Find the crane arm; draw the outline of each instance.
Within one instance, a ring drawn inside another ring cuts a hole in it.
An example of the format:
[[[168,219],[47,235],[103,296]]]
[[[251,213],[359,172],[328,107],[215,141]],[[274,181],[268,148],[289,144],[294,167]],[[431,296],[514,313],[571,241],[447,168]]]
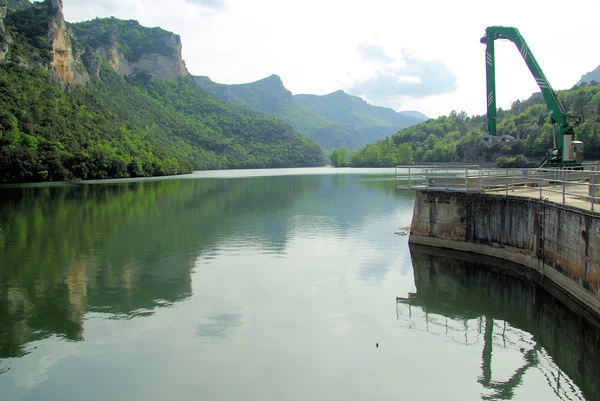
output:
[[[496,105],[495,70],[495,54],[494,41],[497,39],[506,39],[511,41],[515,44],[535,79],[541,91],[553,119],[561,128],[561,134],[572,131],[572,127],[568,120],[573,119],[578,123],[576,118],[571,117],[560,101],[549,83],[527,44],[517,29],[512,27],[493,26],[487,28],[485,36],[481,39],[481,43],[486,44],[486,65],[487,87],[487,96],[488,126],[490,135],[496,136],[496,120],[497,116]]]

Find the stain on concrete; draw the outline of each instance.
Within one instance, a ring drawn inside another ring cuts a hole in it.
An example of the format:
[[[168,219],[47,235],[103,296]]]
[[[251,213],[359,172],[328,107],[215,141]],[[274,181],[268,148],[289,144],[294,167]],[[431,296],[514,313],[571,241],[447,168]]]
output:
[[[600,308],[600,214],[576,208],[529,198],[482,194],[469,194],[450,192],[417,192],[411,229],[411,243],[416,238],[436,238],[444,241],[469,243],[498,249],[500,255],[504,249],[505,259],[514,261],[522,256],[514,256],[515,252],[525,254],[538,260],[544,268],[548,266],[593,296]]]

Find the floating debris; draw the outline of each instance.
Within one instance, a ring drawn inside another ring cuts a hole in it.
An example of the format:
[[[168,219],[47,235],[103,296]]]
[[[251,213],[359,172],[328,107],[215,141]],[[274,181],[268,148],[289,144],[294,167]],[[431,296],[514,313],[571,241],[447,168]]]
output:
[[[410,234],[411,225],[407,225],[398,229],[398,231],[394,231],[393,234],[402,236],[406,236]]]

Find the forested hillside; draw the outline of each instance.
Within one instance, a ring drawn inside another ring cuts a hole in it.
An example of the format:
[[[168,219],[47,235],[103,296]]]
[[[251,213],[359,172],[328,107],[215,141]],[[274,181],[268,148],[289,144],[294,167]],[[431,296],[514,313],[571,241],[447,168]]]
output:
[[[488,148],[481,143],[481,138],[487,131],[487,116],[468,116],[463,112],[453,112],[448,116],[443,116],[403,130],[387,139],[368,145],[351,156],[352,166],[392,166],[397,163],[446,162],[466,162],[470,163],[495,162],[500,166],[515,166],[538,165],[553,142],[553,128],[550,122],[547,108],[542,97],[539,93],[526,100],[514,102],[510,110],[498,110],[498,135],[510,135],[518,140],[508,147],[498,147]],[[575,130],[576,139],[584,142],[584,154],[586,160],[600,160],[600,84],[583,84],[569,90],[559,91],[559,96],[571,113],[582,117],[583,121]]]
[[[4,1],[0,1],[0,5],[2,4],[6,4],[8,8],[12,9],[17,10],[23,9],[29,7],[32,3],[28,0],[2,0]]]
[[[196,169],[254,168],[323,165],[322,151],[315,142],[299,135],[288,125],[254,111],[225,103],[198,87],[184,67],[179,37],[161,29],[141,27],[137,22],[108,19],[66,26],[62,14],[62,1],[47,0],[18,10],[10,8],[4,21],[6,32],[0,36],[0,48],[7,43],[8,51],[0,60],[0,182],[19,182],[132,177],[186,173]]]
[[[391,134],[398,130],[419,123],[427,118],[418,112],[399,113],[387,108],[372,106],[359,97],[348,95],[341,90],[324,96],[312,95],[294,95],[284,87],[280,77],[273,75],[264,79],[247,84],[229,85],[215,83],[207,77],[194,77],[199,85],[229,103],[245,106],[277,118],[293,127],[296,131],[309,138],[313,139],[326,150],[342,147],[353,150]]]

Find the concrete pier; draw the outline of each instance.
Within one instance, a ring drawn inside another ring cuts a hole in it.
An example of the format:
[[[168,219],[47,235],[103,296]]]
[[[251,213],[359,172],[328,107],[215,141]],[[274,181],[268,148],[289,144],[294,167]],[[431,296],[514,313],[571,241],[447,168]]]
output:
[[[482,254],[510,261],[536,272],[551,282],[596,316],[600,316],[600,214],[575,207],[527,197],[457,192],[417,191],[409,243]]]

